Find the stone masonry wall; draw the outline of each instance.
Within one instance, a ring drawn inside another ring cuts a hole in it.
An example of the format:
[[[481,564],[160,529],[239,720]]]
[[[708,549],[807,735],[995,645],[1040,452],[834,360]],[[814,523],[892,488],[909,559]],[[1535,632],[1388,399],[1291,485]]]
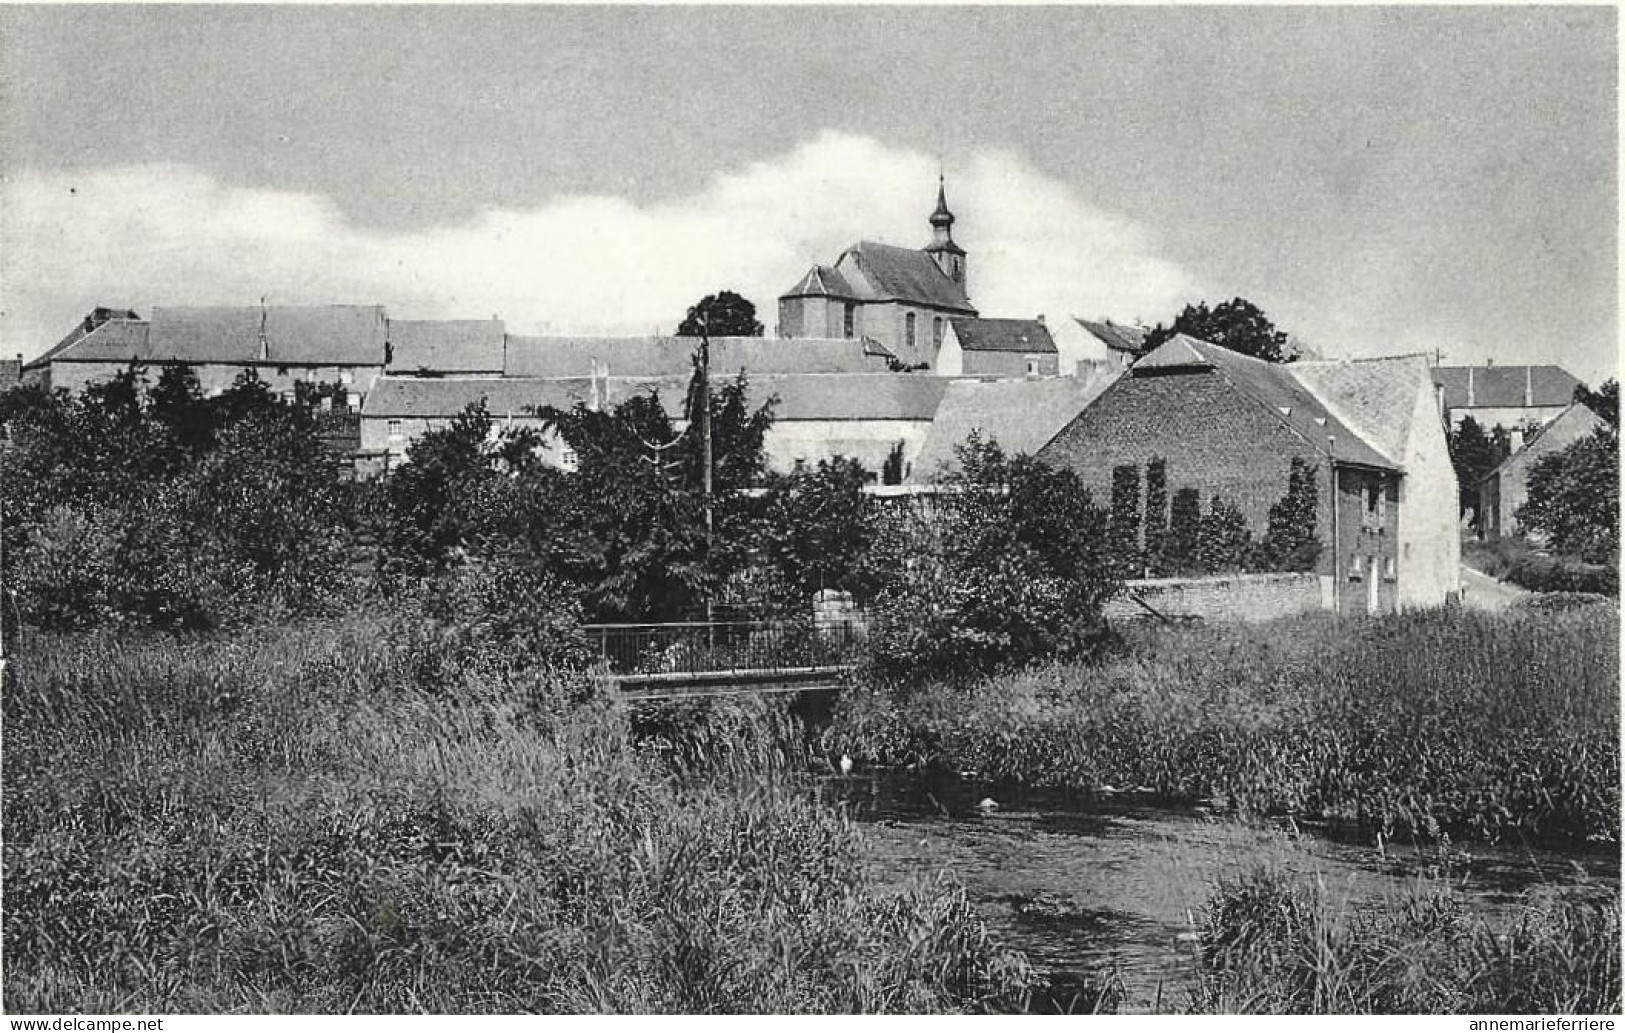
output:
[[[1134,602],[1135,595],[1163,615],[1172,618],[1199,618],[1212,621],[1260,621],[1332,608],[1331,579],[1314,573],[1230,575],[1187,579],[1146,579],[1126,582],[1124,592],[1105,606],[1106,617],[1111,620],[1155,619],[1145,608]]]

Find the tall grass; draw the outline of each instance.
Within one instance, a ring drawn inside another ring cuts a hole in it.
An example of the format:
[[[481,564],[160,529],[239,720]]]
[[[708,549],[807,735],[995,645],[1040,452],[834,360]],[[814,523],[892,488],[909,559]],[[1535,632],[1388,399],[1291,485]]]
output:
[[[1436,611],[1357,621],[1308,616],[1256,626],[1140,629],[1120,654],[1100,664],[1050,664],[968,685],[945,685],[912,692],[869,686],[842,699],[828,747],[872,762],[967,770],[984,781],[1078,791],[1141,789],[1173,802],[1212,800],[1237,810],[1332,821],[1391,836],[1521,839],[1557,844],[1618,840],[1620,818],[1618,609],[1610,602],[1557,610],[1523,609],[1505,615]]]
[[[794,789],[795,737],[772,713],[719,712],[712,732],[668,735],[664,751],[637,744],[622,710],[566,676],[501,663],[443,662],[432,638],[400,634],[380,619],[197,640],[84,637],[35,639],[6,694],[4,986],[7,1011],[593,1012],[1001,1010],[1021,1007],[1035,979],[1023,960],[992,945],[961,890],[941,885],[882,895],[865,880],[848,820]],[[760,745],[722,751],[721,740]]]
[[[1510,916],[1494,919],[1470,910],[1444,881],[1416,887],[1408,896],[1380,907],[1357,907],[1335,901],[1322,883],[1298,879],[1275,870],[1259,869],[1222,882],[1214,892],[1200,937],[1199,978],[1194,1010],[1201,1012],[1450,1014],[1454,1013],[1618,1013],[1621,1006],[1620,905],[1618,891],[1537,896],[1524,900]]]

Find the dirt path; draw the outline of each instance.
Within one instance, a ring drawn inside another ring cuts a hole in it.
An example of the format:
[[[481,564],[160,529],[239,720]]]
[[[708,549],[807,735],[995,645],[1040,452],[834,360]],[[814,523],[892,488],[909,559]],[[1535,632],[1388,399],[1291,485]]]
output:
[[[1461,575],[1464,605],[1472,608],[1494,612],[1502,611],[1532,594],[1526,590],[1499,580],[1463,564],[1461,568]]]

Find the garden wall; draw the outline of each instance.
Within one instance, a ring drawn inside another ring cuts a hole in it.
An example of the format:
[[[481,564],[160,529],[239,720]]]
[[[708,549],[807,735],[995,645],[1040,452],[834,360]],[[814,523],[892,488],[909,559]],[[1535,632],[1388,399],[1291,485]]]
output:
[[[1229,574],[1197,578],[1131,580],[1125,583],[1124,592],[1106,605],[1106,616],[1114,621],[1153,617],[1151,613],[1133,600],[1137,597],[1166,617],[1197,617],[1207,620],[1260,621],[1333,607],[1331,578],[1311,573]]]

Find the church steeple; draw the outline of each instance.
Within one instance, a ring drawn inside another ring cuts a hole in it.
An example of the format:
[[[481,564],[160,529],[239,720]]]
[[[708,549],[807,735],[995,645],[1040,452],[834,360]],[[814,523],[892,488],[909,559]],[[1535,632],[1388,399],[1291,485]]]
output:
[[[939,189],[936,207],[929,220],[933,230],[933,241],[924,248],[945,275],[949,276],[962,290],[966,290],[966,252],[952,239],[952,226],[956,219],[946,203],[944,177],[939,172]]]

